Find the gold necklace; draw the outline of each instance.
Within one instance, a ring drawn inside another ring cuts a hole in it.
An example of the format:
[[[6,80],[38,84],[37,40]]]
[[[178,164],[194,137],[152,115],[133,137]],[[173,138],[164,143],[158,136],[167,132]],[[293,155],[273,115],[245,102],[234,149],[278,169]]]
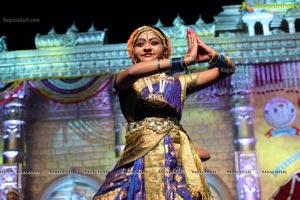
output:
[[[152,107],[157,108],[165,107],[163,106],[167,105],[167,101],[164,96],[164,92],[167,80],[166,74],[165,73],[161,73],[159,77],[159,91],[158,93],[154,93],[154,91],[151,80],[149,77],[145,77],[144,79],[147,85],[149,92],[149,94],[147,98],[146,99],[147,103]]]

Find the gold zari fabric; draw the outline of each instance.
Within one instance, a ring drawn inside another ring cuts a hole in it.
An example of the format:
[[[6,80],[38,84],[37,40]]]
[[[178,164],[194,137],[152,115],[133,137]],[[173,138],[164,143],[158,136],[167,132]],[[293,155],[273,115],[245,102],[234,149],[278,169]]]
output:
[[[146,199],[165,199],[164,187],[164,176],[168,173],[164,168],[165,159],[164,157],[166,148],[164,148],[163,139],[169,132],[171,139],[171,141],[175,149],[177,165],[182,165],[187,184],[189,189],[195,198],[196,200],[199,194],[201,195],[203,200],[210,199],[210,191],[204,175],[201,161],[195,150],[193,145],[177,119],[173,118],[158,118],[152,117],[136,122],[130,123],[128,126],[128,131],[126,137],[126,147],[122,156],[116,167],[118,167],[131,162],[143,156],[145,159],[144,179],[145,181]],[[175,199],[183,199],[177,194],[175,194]]]

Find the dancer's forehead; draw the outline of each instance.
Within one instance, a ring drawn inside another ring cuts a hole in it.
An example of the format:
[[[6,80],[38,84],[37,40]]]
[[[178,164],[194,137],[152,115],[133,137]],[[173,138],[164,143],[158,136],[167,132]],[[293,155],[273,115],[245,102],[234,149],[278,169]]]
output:
[[[141,40],[144,41],[154,41],[152,40],[159,41],[161,43],[162,43],[164,42],[160,39],[161,38],[154,33],[155,32],[148,31],[146,32],[144,32],[140,34],[136,40],[134,45],[136,45],[137,42]]]
[[[137,40],[137,39],[142,38],[149,40],[151,35],[151,38],[157,37],[162,43],[164,47],[167,47],[166,41],[167,41],[166,37],[156,29],[152,27],[148,26],[144,26],[140,28],[139,29],[135,36],[133,42],[133,44],[134,46]]]

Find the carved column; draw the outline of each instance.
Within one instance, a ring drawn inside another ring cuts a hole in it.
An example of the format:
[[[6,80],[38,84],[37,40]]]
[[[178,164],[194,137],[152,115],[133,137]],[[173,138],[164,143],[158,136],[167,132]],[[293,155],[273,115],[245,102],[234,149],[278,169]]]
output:
[[[258,12],[249,13],[245,14],[242,18],[243,22],[244,22],[247,24],[249,36],[254,36],[255,34],[255,24],[258,22],[262,24],[263,32],[264,35],[270,35],[270,32],[269,25],[273,18],[273,15],[269,13],[263,12],[256,11]]]
[[[1,193],[0,195],[1,199],[5,199],[6,192],[9,188],[13,188],[19,190],[20,194],[22,194],[22,177],[24,154],[24,123],[25,125],[24,116],[25,107],[24,100],[24,90],[22,90],[5,104],[2,112],[4,113],[3,130],[4,139],[3,160],[3,164],[1,167],[0,181]]]
[[[254,29],[255,22],[247,22],[246,25],[247,23],[248,32],[249,36],[254,36],[255,34],[255,27]]]
[[[260,194],[259,177],[258,173],[255,146],[256,141],[255,140],[253,124],[253,112],[251,91],[252,83],[252,68],[248,66],[239,66],[236,73],[233,77],[234,94],[232,99],[233,103],[233,107],[231,110],[233,121],[234,138],[235,156],[234,158],[235,166],[234,172],[236,180],[237,191],[237,195],[240,200],[260,200]]]
[[[285,17],[286,21],[287,19],[289,29],[289,33],[295,33],[296,32],[295,29],[295,18],[293,17]]]
[[[263,34],[266,35],[271,35],[269,27],[269,25],[271,21],[272,20],[267,21],[269,20],[265,21],[262,21],[263,30]]]

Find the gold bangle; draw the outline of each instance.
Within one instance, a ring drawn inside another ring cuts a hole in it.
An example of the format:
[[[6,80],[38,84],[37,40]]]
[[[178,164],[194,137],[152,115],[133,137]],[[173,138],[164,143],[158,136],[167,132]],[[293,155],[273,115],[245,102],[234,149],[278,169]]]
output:
[[[225,60],[225,64],[228,68],[229,66],[229,57],[228,56],[224,56]]]
[[[188,65],[188,63],[185,58],[187,56],[184,56],[183,59],[184,63],[184,67],[187,67]]]
[[[185,58],[191,56],[189,57],[193,57],[189,54],[187,54],[183,57],[184,61],[186,67],[190,65],[196,63],[194,62],[190,62],[192,63],[187,62]]]
[[[217,64],[219,58],[218,53],[218,52],[213,49],[212,54],[212,56],[208,62],[209,64],[213,66]]]
[[[208,60],[209,63],[213,61],[214,60],[216,55],[216,52],[213,48],[212,53],[212,55],[209,61]]]

